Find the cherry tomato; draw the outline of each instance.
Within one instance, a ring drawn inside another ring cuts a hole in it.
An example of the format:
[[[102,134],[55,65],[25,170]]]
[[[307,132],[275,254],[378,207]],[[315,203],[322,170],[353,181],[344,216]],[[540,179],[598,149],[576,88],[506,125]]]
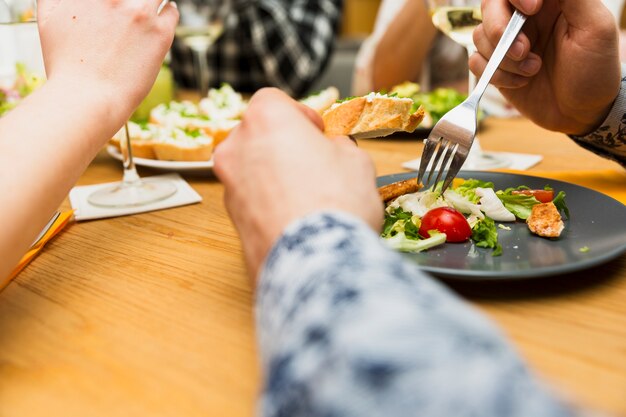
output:
[[[552,201],[554,197],[554,192],[551,190],[532,189],[534,190],[520,190],[512,191],[512,194],[518,194],[529,195],[533,196],[541,203],[547,203]]]
[[[419,230],[419,234],[424,237],[429,237],[428,231],[435,230],[446,234],[446,242],[466,242],[471,236],[471,229],[469,224],[463,214],[452,208],[448,207],[439,207],[429,211],[422,217],[421,226]]]

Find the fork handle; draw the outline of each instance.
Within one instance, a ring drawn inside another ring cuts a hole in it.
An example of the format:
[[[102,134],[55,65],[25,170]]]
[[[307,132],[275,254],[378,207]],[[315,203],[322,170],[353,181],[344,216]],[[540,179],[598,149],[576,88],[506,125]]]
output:
[[[473,101],[477,104],[480,100],[492,77],[523,26],[527,17],[523,14],[516,10],[515,11],[508,24],[490,59],[489,60],[485,69],[469,98],[468,101]]]

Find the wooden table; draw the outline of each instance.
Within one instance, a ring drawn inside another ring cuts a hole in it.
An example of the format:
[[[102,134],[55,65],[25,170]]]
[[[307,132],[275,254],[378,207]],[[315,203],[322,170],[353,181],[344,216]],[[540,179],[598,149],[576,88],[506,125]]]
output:
[[[222,204],[223,187],[211,176],[186,177],[204,199],[201,204],[165,211],[71,225],[0,294],[0,417],[68,416],[253,416],[259,386],[253,317],[253,297],[244,272],[240,244]],[[626,414],[626,255],[600,268],[561,277],[502,285],[454,285],[454,289],[499,322],[540,376],[589,405],[618,414]],[[480,138],[485,149],[544,153],[545,159],[534,170],[622,168],[582,150],[561,135],[546,132],[523,120],[487,120]],[[401,171],[400,163],[419,155],[421,143],[414,140],[362,140],[361,147],[371,153],[381,175]],[[120,164],[101,153],[81,178],[81,185],[120,179]],[[143,169],[142,175],[154,173]]]

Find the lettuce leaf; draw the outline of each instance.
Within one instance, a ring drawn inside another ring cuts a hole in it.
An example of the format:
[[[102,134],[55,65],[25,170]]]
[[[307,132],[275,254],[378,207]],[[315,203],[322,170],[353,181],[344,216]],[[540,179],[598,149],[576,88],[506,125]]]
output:
[[[475,179],[468,179],[458,186],[454,188],[454,191],[469,199],[474,204],[479,201],[480,197],[476,195],[475,190],[477,188],[494,188],[494,184],[491,182],[487,182]]]
[[[406,252],[419,252],[445,243],[446,239],[446,235],[435,231],[430,233],[430,238],[415,240],[407,237],[403,231],[385,240],[388,245],[394,249]]]
[[[416,240],[420,239],[418,231],[420,226],[414,222],[412,213],[402,210],[402,208],[398,207],[390,213],[386,213],[383,228],[382,237],[387,239],[396,235],[396,234],[403,233],[407,239],[411,239]],[[415,221],[419,221],[416,217]]]
[[[566,195],[564,191],[560,191],[553,200],[553,203],[559,211],[564,213],[567,219],[569,220],[570,216],[569,210],[566,204],[565,199]]]
[[[472,234],[471,239],[475,242],[476,246],[486,248],[494,248],[492,256],[500,256],[502,253],[502,247],[498,242],[498,232],[494,220],[488,217],[486,217],[477,223],[472,230]]]
[[[506,209],[513,213],[519,219],[525,220],[530,216],[533,206],[540,203],[533,195],[515,194],[511,194],[510,191],[517,189],[506,189],[508,190],[495,192],[497,196],[501,201]]]

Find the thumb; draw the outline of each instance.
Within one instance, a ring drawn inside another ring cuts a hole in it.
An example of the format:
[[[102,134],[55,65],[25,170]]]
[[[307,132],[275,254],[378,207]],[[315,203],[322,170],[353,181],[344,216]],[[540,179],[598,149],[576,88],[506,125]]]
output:
[[[606,29],[610,30],[617,31],[617,26],[614,17],[601,0],[560,0],[558,2],[562,13],[569,25],[581,30],[595,32]]]

